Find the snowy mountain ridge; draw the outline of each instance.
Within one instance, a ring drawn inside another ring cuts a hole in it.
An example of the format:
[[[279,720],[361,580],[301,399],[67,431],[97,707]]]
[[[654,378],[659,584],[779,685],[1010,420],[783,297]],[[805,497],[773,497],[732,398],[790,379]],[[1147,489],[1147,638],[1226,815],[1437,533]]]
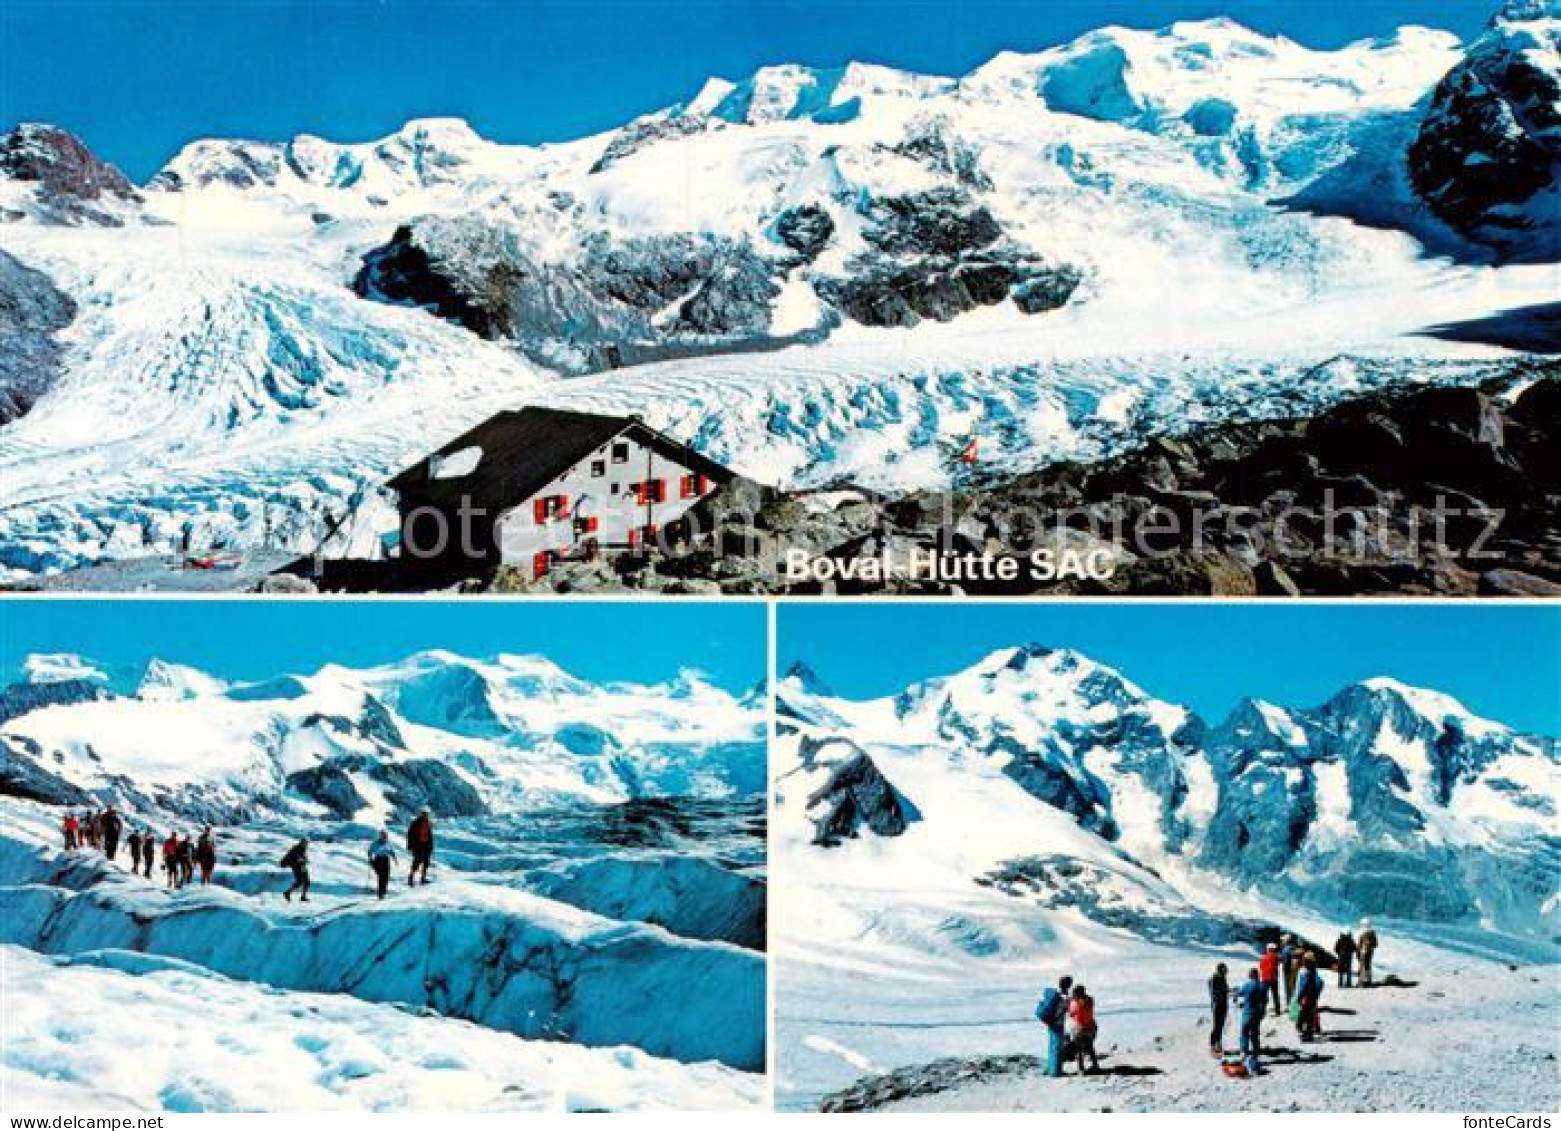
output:
[[[1472,713],[1450,696],[1383,677],[1348,685],[1315,709],[1295,709],[1247,698],[1216,726],[1185,708],[1154,699],[1112,670],[1072,651],[1031,645],[996,652],[961,672],[916,684],[895,696],[860,703],[811,691],[792,676],[776,689],[786,722],[808,751],[839,738],[870,760],[886,785],[917,810],[931,806],[929,791],[964,791],[977,779],[1007,797],[1014,785],[1028,798],[1018,830],[1004,835],[1004,854],[1026,840],[1022,822],[1037,819],[1035,801],[1099,841],[1086,859],[1123,858],[1158,875],[1218,875],[1238,886],[1317,908],[1441,922],[1473,918],[1518,935],[1551,935],[1557,907],[1554,865],[1561,853],[1553,822],[1561,802],[1561,741],[1522,733]],[[818,768],[842,762],[804,755],[804,775],[814,799],[829,795]],[[1034,849],[1060,850],[1038,830],[1057,827],[1049,816],[1028,838]],[[999,869],[1013,862],[996,853],[974,868]],[[813,805],[810,819],[839,818]],[[967,836],[945,825],[942,836]]]
[[[11,772],[23,762],[70,791],[85,791],[128,808],[157,808],[228,821],[270,812],[372,821],[401,816],[425,806],[448,816],[471,816],[506,808],[578,799],[598,803],[671,795],[720,797],[756,794],[764,782],[763,711],[751,698],[739,698],[689,673],[662,685],[594,684],[572,676],[544,657],[502,655],[486,661],[430,650],[391,664],[357,670],[329,664],[312,675],[283,675],[257,682],[234,683],[186,666],[153,659],[133,692],[31,699],[38,706],[0,724],[0,744]],[[44,688],[58,686],[57,673],[95,670],[54,659],[24,664]]]

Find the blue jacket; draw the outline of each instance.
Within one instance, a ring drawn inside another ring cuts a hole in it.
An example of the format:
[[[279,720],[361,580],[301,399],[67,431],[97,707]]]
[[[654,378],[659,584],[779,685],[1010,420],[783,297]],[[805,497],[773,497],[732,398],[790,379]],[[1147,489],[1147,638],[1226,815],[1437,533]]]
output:
[[[1249,1021],[1262,1018],[1267,1009],[1267,988],[1260,980],[1250,979],[1241,985],[1237,992],[1242,1011],[1243,1020]]]
[[[1297,997],[1302,1000],[1314,1003],[1320,999],[1324,984],[1321,976],[1316,970],[1308,969],[1303,969],[1297,982],[1296,989]]]
[[[1067,1001],[1056,987],[1049,987],[1043,992],[1036,1009],[1036,1016],[1049,1028],[1060,1031],[1064,1028],[1067,1015]]]

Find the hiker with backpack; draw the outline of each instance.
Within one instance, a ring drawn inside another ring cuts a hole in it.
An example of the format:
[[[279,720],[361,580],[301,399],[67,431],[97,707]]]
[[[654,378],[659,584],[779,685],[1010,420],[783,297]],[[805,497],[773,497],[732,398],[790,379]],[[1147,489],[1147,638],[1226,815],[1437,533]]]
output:
[[[127,846],[130,853],[132,865],[131,871],[133,875],[139,875],[141,867],[142,845],[141,835],[139,829],[132,829],[127,841]]]
[[[1074,980],[1069,976],[1063,976],[1056,987],[1048,987],[1043,993],[1036,1007],[1036,1016],[1047,1029],[1048,1041],[1045,1074],[1051,1077],[1063,1076],[1062,1067],[1064,1047],[1065,1029],[1068,1013],[1070,992]]]
[[[151,878],[156,856],[157,841],[150,828],[143,828],[142,833],[142,873],[145,878]]]
[[[1073,987],[1068,1009],[1068,1037],[1077,1060],[1080,1075],[1098,1073],[1100,1068],[1095,1048],[1095,1041],[1098,1030],[1095,1018],[1094,1001],[1083,985]],[[1086,1069],[1086,1055],[1091,1065]]]
[[[1207,982],[1212,1018],[1210,1037],[1210,1052],[1216,1057],[1223,1057],[1223,1037],[1231,994],[1227,979],[1228,967],[1222,962],[1217,964],[1213,973]]]
[[[100,827],[104,854],[111,862],[116,858],[119,841],[123,830],[123,822],[113,805],[105,809],[100,818]]]
[[[195,848],[194,859],[200,870],[200,884],[207,887],[211,882],[216,862],[216,853],[213,829],[208,825],[203,829]]]
[[[308,895],[311,885],[308,856],[309,841],[308,837],[303,837],[289,849],[280,860],[280,866],[291,870],[293,883],[284,893],[284,900],[291,902],[294,891],[301,891],[300,902],[308,902]]]
[[[187,833],[179,839],[178,856],[178,863],[180,875],[180,887],[187,886],[192,882],[194,871],[194,850],[192,842]]]
[[[1277,943],[1269,943],[1259,960],[1260,978],[1269,996],[1274,1016],[1283,1016],[1284,1008],[1280,1002],[1279,979],[1279,949]]]
[[[1297,985],[1297,996],[1292,1008],[1299,1037],[1304,1043],[1314,1041],[1320,1032],[1320,999],[1324,983],[1318,970],[1315,956],[1308,952],[1303,961],[1303,966]]]
[[[66,852],[78,848],[80,827],[79,821],[74,813],[67,813],[62,823],[61,827],[63,838],[63,846]]]
[[[1248,980],[1236,991],[1241,1008],[1239,1047],[1243,1065],[1249,1075],[1257,1075],[1261,1070],[1261,1023],[1267,1010],[1269,995],[1268,987],[1263,981],[1258,968],[1254,967],[1249,970]]]
[[[1340,934],[1334,945],[1334,952],[1337,964],[1337,984],[1339,988],[1351,988],[1352,984],[1354,959],[1357,951],[1357,943],[1347,927]]]
[[[434,838],[433,825],[429,811],[424,808],[409,826],[406,841],[406,845],[411,857],[411,864],[408,882],[410,886],[417,884],[420,876],[423,884],[428,884],[428,871],[434,851]]]
[[[381,830],[368,851],[368,860],[376,879],[377,897],[382,900],[386,898],[395,856],[386,831]]]
[[[1370,919],[1363,919],[1360,924],[1360,933],[1356,941],[1356,946],[1359,959],[1360,984],[1365,987],[1373,986],[1373,964],[1374,956],[1379,944],[1378,938]]]

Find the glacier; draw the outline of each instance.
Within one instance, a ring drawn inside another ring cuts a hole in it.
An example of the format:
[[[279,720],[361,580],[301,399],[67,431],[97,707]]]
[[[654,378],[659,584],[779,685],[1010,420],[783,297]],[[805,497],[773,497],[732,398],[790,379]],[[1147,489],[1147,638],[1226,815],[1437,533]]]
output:
[[[48,1026],[0,1051],[6,1094],[47,1107],[74,1100],[125,1110],[280,1110],[319,1107],[527,1110],[752,1107],[763,1103],[766,1024],[765,710],[762,694],[732,695],[691,672],[658,685],[583,681],[540,655],[469,656],[429,650],[368,669],[336,665],[244,683],[154,658],[134,677],[92,678],[99,666],[83,655],[42,654],[18,664],[27,679],[6,689],[0,718],[0,930],[7,1018],[41,1007],[40,985],[58,1013]],[[64,815],[108,804],[156,837],[213,824],[219,848],[214,883],[176,888],[130,873],[125,843],[113,861],[90,849],[61,849]],[[278,1078],[274,1092],[226,1079],[226,1057],[188,1063],[164,1045],[144,1076],[100,1070],[115,1040],[93,1004],[98,994],[125,1006],[118,1023],[160,1023],[184,1009],[204,1018],[189,1040],[238,1024]],[[378,828],[396,828],[424,808],[439,822],[432,883],[409,887],[400,861],[387,899],[375,900],[365,854]],[[311,900],[286,901],[280,857],[301,835],[311,838]]]
[[[1211,420],[1304,415],[1355,391],[1404,382],[1473,383],[1507,372],[1521,353],[1420,333],[1553,301],[1553,262],[1508,254],[1426,212],[1405,157],[1439,84],[1468,60],[1507,54],[1421,27],[1323,52],[1214,19],[1150,31],[1109,27],[1038,54],[1005,53],[957,79],[855,63],[831,72],[784,66],[709,84],[691,99],[597,136],[531,147],[489,143],[463,121],[424,118],[371,142],[195,140],[139,189],[118,182],[47,131],[26,132],[0,182],[5,253],[56,289],[74,312],[38,349],[58,350],[58,370],[24,415],[0,429],[0,570],[15,584],[91,565],[227,547],[278,563],[314,551],[372,556],[393,516],[381,486],[390,475],[492,412],[529,403],[638,415],[750,477],[791,488],[855,485],[894,492],[951,482],[972,434],[994,474],[1019,473],[1061,459],[1091,459]],[[1543,5],[1509,13],[1493,38],[1553,43],[1554,15]],[[421,251],[381,278],[365,272],[403,233]],[[1521,56],[1545,74],[1546,54]]]

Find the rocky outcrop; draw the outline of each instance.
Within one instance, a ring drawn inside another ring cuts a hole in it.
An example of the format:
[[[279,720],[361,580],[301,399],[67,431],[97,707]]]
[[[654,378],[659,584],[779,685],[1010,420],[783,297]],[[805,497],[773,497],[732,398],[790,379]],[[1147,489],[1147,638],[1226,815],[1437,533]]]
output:
[[[440,818],[484,816],[488,811],[476,789],[445,763],[431,759],[408,759],[396,761],[378,761],[365,756],[348,755],[332,758],[288,776],[287,790],[325,808],[334,818],[351,820],[369,804],[353,782],[353,775],[362,775],[381,786],[396,818],[403,821],[425,809]]]
[[[53,384],[61,371],[61,349],[56,335],[75,318],[76,304],[53,284],[48,276],[19,262],[4,251],[0,251],[0,426],[23,416]]]
[[[826,1113],[844,1113],[873,1111],[901,1100],[955,1090],[981,1083],[1010,1079],[1031,1083],[1043,1071],[1040,1059],[1030,1054],[971,1058],[949,1058],[926,1064],[904,1067],[887,1074],[867,1077],[843,1090],[824,1097],[818,1109]]]
[[[141,198],[131,183],[117,168],[96,158],[81,141],[69,132],[50,125],[25,123],[0,137],[0,177],[31,185],[39,219],[64,224],[98,224],[116,226],[123,223],[122,206],[137,204]]]
[[[1561,16],[1547,0],[1513,0],[1470,48],[1466,58],[1437,85],[1407,156],[1413,186],[1437,216],[1460,233],[1511,258],[1545,261],[1561,258],[1561,74]]]
[[[864,828],[879,836],[890,837],[900,836],[918,815],[915,809],[882,774],[867,754],[842,740],[831,740],[830,745],[839,743],[855,751],[831,767],[826,782],[808,798],[806,807],[815,827],[813,843],[825,847],[838,846],[843,840],[856,838]],[[804,754],[804,765],[816,754],[817,750]],[[817,740],[803,738],[804,743],[813,743]]]
[[[426,307],[486,338],[508,340],[537,360],[572,371],[588,371],[685,354],[739,347],[768,338],[772,301],[779,292],[774,266],[747,243],[717,237],[685,234],[618,240],[599,233],[587,239],[577,260],[560,264],[539,262],[525,249],[517,232],[492,222],[457,219],[430,219],[399,228],[388,243],[368,253],[353,285],[362,296]]]

